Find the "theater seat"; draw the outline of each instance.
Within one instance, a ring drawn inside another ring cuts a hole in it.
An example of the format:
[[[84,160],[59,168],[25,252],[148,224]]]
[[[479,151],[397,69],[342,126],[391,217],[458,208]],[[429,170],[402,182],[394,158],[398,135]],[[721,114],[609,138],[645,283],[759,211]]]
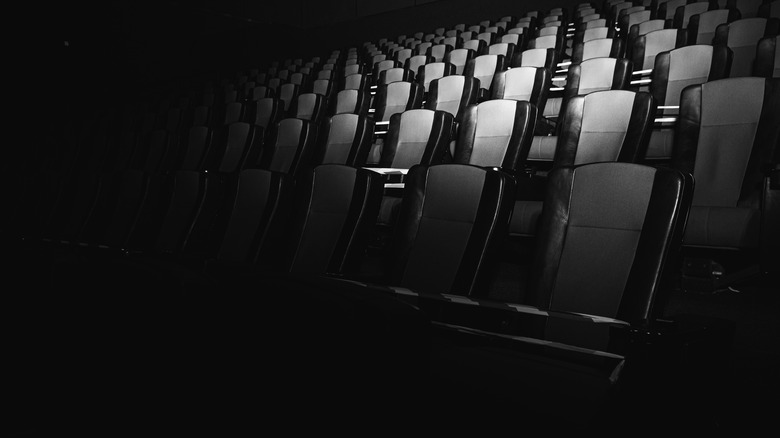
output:
[[[632,163],[603,162],[555,168],[549,175],[550,185],[540,223],[538,242],[530,286],[524,297],[524,302],[537,307],[559,311],[576,312],[618,319],[639,327],[663,314],[665,301],[674,281],[682,238],[693,195],[693,180],[691,174],[677,170]]]
[[[510,227],[510,235],[530,237],[535,236],[546,193],[549,188],[547,170],[563,165],[578,165],[593,162],[605,162],[612,161],[638,163],[644,161],[656,113],[656,102],[650,93],[627,90],[605,90],[572,97],[561,120],[561,131],[554,144],[534,142],[529,153],[527,163],[536,168],[518,183],[518,195]]]
[[[552,75],[551,71],[545,67],[517,67],[495,74],[493,80],[491,87],[491,99],[508,99],[529,101],[538,108],[544,108],[549,94],[549,90],[551,85]],[[538,126],[539,123],[544,123],[544,119],[541,116],[537,118],[537,126],[535,131],[542,132],[542,128]]]
[[[479,94],[479,80],[475,78],[462,75],[451,75],[440,78],[431,81],[428,89],[427,96],[424,107],[431,110],[441,110],[449,113],[454,117],[456,121],[460,121],[465,110],[468,105],[477,103],[477,99]]]
[[[364,166],[370,149],[374,128],[374,122],[365,115],[346,113],[333,115],[322,122],[319,135],[319,153],[318,162],[323,165],[332,163],[353,166]]]
[[[703,257],[724,265],[726,271],[711,287],[725,288],[747,275],[754,275],[776,270],[778,249],[780,245],[775,225],[769,225],[764,218],[776,217],[778,190],[771,182],[773,171],[776,177],[780,139],[780,104],[780,82],[777,78],[739,77],[718,80],[690,86],[683,90],[680,101],[680,118],[671,163],[674,168],[692,173],[696,180],[693,204],[683,243],[689,254],[696,254],[695,247],[705,250]],[[740,254],[739,263],[730,263],[728,254]]]
[[[514,175],[523,165],[528,156],[538,112],[537,108],[530,102],[505,99],[493,99],[477,104],[469,105],[464,114],[458,131],[458,135],[452,154],[454,163],[475,165],[485,167],[498,167]]]
[[[268,140],[264,145],[256,163],[247,163],[245,167],[259,167],[273,171],[295,175],[299,172],[307,172],[313,164],[316,142],[317,125],[309,121],[296,118],[283,118],[273,127]]]
[[[671,117],[671,122],[657,123],[652,132],[647,158],[657,163],[668,162],[674,142],[675,128],[674,118],[678,116],[681,91],[687,86],[728,77],[733,55],[731,49],[722,45],[696,44],[658,53],[656,57],[649,88],[655,99],[658,106],[664,106],[658,112],[659,117]]]
[[[448,292],[461,295],[472,295],[486,279],[482,276],[487,273],[488,262],[493,255],[494,245],[505,230],[513,196],[514,183],[510,175],[496,169],[460,164],[444,164],[429,166],[414,166],[407,175],[403,199],[394,236],[388,284],[428,292]]]
[[[428,166],[450,161],[449,150],[452,135],[454,131],[454,116],[448,112],[442,110],[422,109],[413,109],[396,114],[391,117],[387,136],[378,163],[376,167],[394,173],[406,173],[412,166],[420,164]],[[380,240],[385,240],[395,226],[402,194],[400,189],[387,188],[385,192],[377,220],[377,234],[380,241],[375,244],[381,252],[385,244]],[[387,182],[400,182],[393,179]]]

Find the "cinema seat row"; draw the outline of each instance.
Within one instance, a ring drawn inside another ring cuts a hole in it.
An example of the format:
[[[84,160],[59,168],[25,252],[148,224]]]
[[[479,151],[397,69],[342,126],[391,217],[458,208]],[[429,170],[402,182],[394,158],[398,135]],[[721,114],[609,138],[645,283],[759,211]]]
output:
[[[304,348],[323,354],[321,342],[352,349],[371,333],[399,332],[408,345],[370,351],[378,372],[391,374],[381,388],[417,386],[429,367],[442,366],[441,385],[461,385],[508,402],[496,389],[507,375],[516,385],[533,385],[514,374],[515,356],[504,367],[463,359],[461,348],[427,350],[432,331],[516,337],[510,314],[554,314],[566,319],[653,332],[690,250],[705,250],[715,259],[721,251],[744,253],[753,262],[732,280],[776,270],[780,248],[780,84],[777,36],[780,32],[779,1],[607,1],[534,11],[335,48],[327,55],[270,60],[192,87],[152,93],[149,99],[102,108],[67,135],[67,144],[35,143],[5,184],[12,207],[2,218],[2,239],[20,253],[13,265],[32,279],[30,287],[45,290],[64,284],[78,285],[90,301],[132,296],[132,312],[165,309],[162,325],[194,327],[185,333],[190,353],[202,342],[234,360],[247,345],[258,313],[267,331],[303,314],[309,322],[288,328]],[[576,426],[589,425],[610,405],[622,365],[609,362],[595,375],[564,366],[545,381],[551,398]],[[333,391],[323,380],[369,378],[340,362],[298,383]],[[501,264],[520,264],[525,276],[513,279],[512,292],[500,289]],[[399,303],[463,306],[451,313],[421,315]],[[546,328],[564,345],[579,345],[559,319]],[[531,255],[529,260],[506,259],[509,245],[519,245]],[[375,330],[347,336],[342,328],[354,322]],[[588,354],[615,360],[607,345],[594,345]],[[591,394],[593,403],[558,396],[571,391]],[[357,399],[366,391],[359,383],[341,388]],[[377,321],[352,313],[363,304]],[[293,361],[309,354],[283,348]],[[497,316],[482,319],[483,309],[499,309]],[[467,373],[485,374],[485,379],[464,379]]]

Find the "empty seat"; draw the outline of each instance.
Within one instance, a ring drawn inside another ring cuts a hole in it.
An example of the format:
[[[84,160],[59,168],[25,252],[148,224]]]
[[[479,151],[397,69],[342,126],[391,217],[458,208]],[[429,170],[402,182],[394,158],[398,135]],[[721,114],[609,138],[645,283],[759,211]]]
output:
[[[550,174],[551,189],[545,198],[536,249],[528,288],[522,300],[527,304],[545,309],[594,315],[620,320],[632,325],[641,326],[663,314],[665,304],[672,289],[682,237],[691,203],[693,183],[690,173],[633,163],[601,162],[555,168]],[[554,321],[562,325],[568,321]]]
[[[649,88],[655,99],[657,105],[666,107],[658,111],[658,116],[674,117],[678,116],[681,92],[687,86],[728,77],[728,73],[731,62],[732,52],[728,47],[720,45],[716,46],[705,44],[686,46],[659,53],[656,58]],[[677,127],[676,121],[656,125],[653,130],[647,155],[647,159],[668,161],[671,156],[674,143],[674,138]]]
[[[295,202],[281,250],[266,252],[264,258],[281,258],[283,271],[298,275],[305,274],[334,274],[349,275],[361,271],[379,207],[384,184],[382,175],[365,169],[341,164],[320,164],[308,173],[300,177],[296,187]]]
[[[688,44],[712,44],[717,26],[724,23],[729,23],[735,20],[739,17],[735,9],[715,9],[691,16],[688,25]]]
[[[352,113],[356,114],[367,115],[371,101],[371,95],[365,91],[360,89],[345,89],[336,93],[336,94],[330,105],[330,114]]]
[[[599,57],[585,60],[577,64],[570,65],[566,77],[566,83],[561,97],[550,96],[543,111],[544,117],[554,120],[559,118],[565,108],[567,101],[573,96],[587,94],[591,92],[610,89],[628,89],[630,85],[634,67],[632,62],[624,58]]]
[[[494,99],[467,106],[458,130],[458,135],[452,155],[454,163],[498,167],[512,173],[520,169],[527,158],[531,143],[538,111],[534,105],[527,101],[520,101],[505,99]]]
[[[729,23],[720,24],[716,29],[712,44],[717,45],[725,45],[733,51],[733,59],[729,77],[751,76],[758,42],[761,38],[778,34],[780,29],[780,21],[776,18],[768,19],[760,17],[754,17],[735,20]]]
[[[407,59],[404,65],[404,68],[412,72],[416,76],[419,71],[420,67],[430,62],[434,62],[434,58],[429,55],[416,55]]]
[[[672,27],[680,29],[688,29],[690,18],[694,15],[700,14],[712,10],[717,9],[718,7],[717,3],[712,1],[694,1],[678,7],[673,18]]]
[[[419,70],[416,76],[416,80],[421,86],[422,84],[425,93],[429,92],[430,83],[436,79],[454,74],[456,70],[454,64],[443,62],[434,62],[423,65]]]
[[[776,78],[780,77],[780,47],[777,43],[777,36],[763,38],[758,42],[753,75],[768,78],[772,77]]]
[[[514,192],[514,181],[510,175],[496,168],[449,163],[429,166],[415,165],[407,172],[396,225],[393,231],[387,261],[371,278],[375,283],[430,293],[449,293],[468,296],[479,292],[489,279],[488,265],[496,250],[495,243],[505,231]]]
[[[357,167],[365,165],[370,148],[374,131],[374,122],[366,114],[346,113],[339,113],[327,118],[323,121],[319,136],[319,150],[320,156],[316,161],[321,164],[327,164],[334,163]]]
[[[309,121],[296,118],[283,118],[273,126],[268,139],[263,147],[259,160],[256,164],[248,163],[248,167],[258,167],[280,173],[287,173],[294,176],[301,172],[306,172],[310,170],[314,162],[315,155],[317,126]]]
[[[552,74],[549,69],[542,67],[516,67],[499,73],[494,76],[493,83],[491,87],[491,99],[501,99],[522,100],[531,102],[536,108],[544,108],[547,100],[551,83]],[[542,122],[541,115],[537,122]],[[542,128],[537,126],[541,133]]]
[[[552,72],[556,72],[558,60],[555,49],[549,48],[540,48],[538,49],[527,49],[520,52],[513,66],[511,67],[543,67],[547,68]]]
[[[656,55],[661,52],[670,50],[685,45],[687,36],[686,32],[678,29],[662,29],[652,31],[645,34],[636,36],[633,40],[630,54],[635,70],[651,70],[654,64]]]
[[[737,77],[710,81],[684,88],[680,98],[680,119],[674,144],[671,167],[692,173],[696,181],[692,208],[683,243],[686,248],[705,248],[711,250],[704,256],[719,261],[724,251],[738,251],[744,266],[724,264],[725,272],[716,288],[725,287],[738,278],[743,270],[756,269],[755,274],[775,271],[779,244],[775,227],[767,227],[763,217],[776,217],[777,204],[767,201],[777,196],[777,189],[771,189],[768,182],[772,171],[776,172],[777,166],[780,125],[776,122],[780,116],[780,81],[775,78],[751,77]]]
[[[272,126],[283,117],[284,113],[283,106],[283,102],[279,99],[271,97],[267,97],[265,98],[261,98],[250,104],[247,117],[247,121],[253,125],[263,127],[267,133]]]
[[[359,73],[354,73],[356,74],[351,74],[343,78],[343,82],[340,89],[342,90],[351,89],[361,90],[368,93],[371,86],[371,80],[369,76],[365,74]]]
[[[504,71],[508,68],[507,59],[502,55],[480,55],[468,61],[463,72],[463,76],[472,77],[479,81],[480,93],[478,97],[478,101],[484,100],[489,96],[494,74]]]
[[[246,122],[235,122],[215,130],[211,144],[204,160],[204,168],[211,171],[216,171],[224,174],[239,172],[246,164],[253,165],[259,157],[264,146],[264,129]]]
[[[522,180],[518,187],[518,195],[510,227],[510,234],[518,236],[535,236],[539,218],[543,207],[542,202],[548,189],[547,171],[558,166],[610,161],[641,163],[645,158],[656,113],[656,103],[650,93],[627,90],[604,90],[571,97],[560,120],[560,134],[549,138],[555,142],[539,141],[538,137],[534,138],[527,162],[539,169]],[[547,136],[540,139],[547,140]]]
[[[479,92],[479,86],[478,79],[461,75],[452,75],[433,80],[430,84],[424,107],[430,110],[440,110],[445,111],[454,116],[456,122],[459,122],[462,118],[463,113],[468,105],[477,103]]]
[[[393,115],[390,119],[388,131],[381,154],[378,167],[385,168],[408,169],[417,164],[431,165],[443,162],[448,151],[449,143],[453,130],[454,116],[446,111],[423,108],[407,110]]]
[[[412,82],[414,79],[414,72],[406,68],[402,67],[392,67],[394,68],[389,68],[380,72],[378,77],[376,81],[376,85],[380,85],[387,84],[391,82],[399,81],[403,81]]]
[[[388,121],[393,114],[408,110],[422,107],[423,91],[422,86],[415,82],[398,81],[387,84],[378,87],[374,102],[374,108],[373,119],[376,121]]]
[[[452,64],[455,68],[455,74],[463,74],[466,65],[468,61],[478,56],[477,52],[473,50],[460,47],[462,48],[457,48],[450,51],[445,55],[444,62]]]
[[[619,38],[598,38],[576,44],[572,47],[571,63],[575,64],[591,58],[604,57],[623,58],[625,49],[624,41]]]
[[[289,112],[291,117],[294,117],[311,121],[316,124],[319,123],[326,113],[327,107],[327,102],[324,96],[317,93],[310,92],[308,93],[300,93],[291,104]]]

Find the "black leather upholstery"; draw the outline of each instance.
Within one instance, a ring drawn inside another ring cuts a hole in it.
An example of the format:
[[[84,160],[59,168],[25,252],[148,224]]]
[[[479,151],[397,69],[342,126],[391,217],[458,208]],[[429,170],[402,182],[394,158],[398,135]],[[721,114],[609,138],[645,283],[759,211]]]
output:
[[[371,145],[374,128],[374,121],[364,115],[348,113],[342,113],[326,118],[322,123],[318,134],[319,144],[318,148],[320,156],[318,162],[322,164],[337,163],[352,166],[361,166],[365,164]]]
[[[308,171],[311,167],[313,162],[316,144],[317,125],[309,121],[295,118],[286,118],[281,120],[275,125],[268,141],[263,148],[258,164],[253,165],[249,162],[248,167],[259,167],[273,171],[295,175],[299,173]]]
[[[759,224],[764,213],[762,194],[771,169],[776,166],[780,141],[780,126],[777,122],[780,112],[780,78],[739,77],[718,80],[687,87],[682,91],[679,124],[676,135],[671,165],[675,168],[692,173],[697,182],[690,219],[684,242],[688,246],[750,250],[768,246],[779,247],[778,242],[767,238]]]
[[[549,188],[540,221],[537,248],[530,286],[525,298],[528,304],[555,310],[578,312],[615,318],[634,324],[641,325],[663,313],[664,293],[669,293],[670,282],[677,258],[693,192],[693,180],[690,173],[632,163],[607,162],[555,168],[549,175]]]
[[[430,82],[426,100],[424,105],[425,109],[446,111],[454,116],[456,121],[460,121],[467,106],[476,103],[479,93],[479,81],[475,78],[462,75],[451,75],[436,79]]]
[[[392,251],[392,266],[388,281],[390,285],[405,287],[423,292],[446,292],[462,295],[471,295],[484,293],[482,278],[489,259],[493,256],[494,246],[505,232],[514,194],[514,182],[511,176],[499,170],[461,164],[442,164],[431,166],[415,166],[408,171],[398,222],[395,229]]]
[[[538,112],[537,108],[530,102],[504,99],[495,99],[468,106],[463,116],[458,132],[458,136],[453,155],[453,162],[480,166],[499,167],[511,173],[520,169],[528,156]]]
[[[378,86],[374,101],[374,106],[375,110],[373,117],[375,121],[388,121],[393,114],[412,109],[421,108],[424,95],[423,89],[421,85],[415,82],[398,81],[383,85]]]
[[[416,164],[430,165],[442,163],[448,150],[451,135],[453,131],[454,116],[448,112],[442,110],[422,109],[414,109],[395,114],[391,117],[387,137],[383,146],[379,162],[379,167],[388,168],[402,168],[407,169]]]

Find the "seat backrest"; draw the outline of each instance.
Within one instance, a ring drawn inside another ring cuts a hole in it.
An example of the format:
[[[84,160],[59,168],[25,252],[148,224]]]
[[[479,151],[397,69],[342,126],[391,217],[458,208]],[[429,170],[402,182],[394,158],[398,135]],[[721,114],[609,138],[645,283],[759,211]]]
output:
[[[396,60],[388,59],[376,63],[373,68],[372,79],[374,85],[380,85],[379,81],[381,77],[383,72],[389,69],[398,68],[404,65]]]
[[[513,67],[543,67],[547,68],[551,71],[557,70],[557,66],[558,58],[555,49],[549,48],[545,48],[533,49],[529,48],[520,53]]]
[[[678,8],[687,4],[690,0],[660,0],[657,2],[657,6],[655,18],[660,19],[667,21],[670,27],[672,26],[674,17],[676,12]]]
[[[770,1],[765,1],[759,6],[757,14],[758,17],[771,18],[780,18],[780,3],[776,0]]]
[[[569,67],[566,84],[564,88],[560,112],[562,113],[569,99],[575,96],[588,94],[595,91],[614,89],[628,89],[634,68],[630,60],[623,58],[600,57],[585,60],[577,64],[573,64]]]
[[[360,74],[364,73],[364,65],[359,63],[353,64],[344,66],[340,71],[342,77],[346,77],[352,74]]]
[[[763,38],[758,42],[753,74],[755,76],[771,78],[772,77],[776,78],[780,77],[780,45],[777,44],[777,36]]]
[[[444,62],[432,62],[420,67],[416,76],[416,80],[423,88],[426,93],[429,92],[431,82],[436,79],[454,74],[455,74],[455,67],[453,64]]]
[[[236,122],[215,130],[213,141],[206,157],[205,164],[205,169],[225,173],[236,173],[248,163],[254,163],[259,158],[263,143],[263,129],[245,122]]]
[[[460,121],[467,106],[471,104],[477,103],[479,91],[479,84],[478,79],[461,75],[450,75],[431,81],[429,87],[425,104],[425,108],[432,110],[443,110],[453,115],[456,121]]]
[[[440,164],[431,166],[413,166],[406,175],[404,190],[391,248],[392,259],[388,282],[392,285],[430,293],[449,293],[468,296],[483,291],[491,259],[495,255],[496,245],[504,235],[514,196],[514,180],[509,174],[497,169],[461,164]]]
[[[414,78],[414,73],[410,70],[403,67],[394,67],[382,71],[377,79],[376,84],[377,85],[387,84],[391,82],[400,81],[406,81],[411,82]]]
[[[422,107],[422,103],[424,91],[421,85],[415,82],[399,81],[378,86],[375,97],[374,112],[373,117],[375,121],[388,121],[391,116],[396,113],[408,110]]]
[[[718,6],[716,2],[710,1],[695,1],[677,7],[673,19],[672,27],[680,29],[687,29],[689,24],[690,18],[694,15],[703,13],[709,10],[717,9]]]
[[[290,174],[294,176],[301,172],[307,171],[312,167],[316,143],[317,126],[309,121],[296,118],[283,118],[273,128],[259,158],[257,166],[271,171]],[[247,166],[254,166],[249,162]]]
[[[635,70],[648,70],[653,68],[656,55],[661,52],[667,51],[682,46],[686,43],[687,37],[686,31],[678,29],[661,29],[648,32],[648,33],[636,36],[633,40],[631,50],[631,58]]]
[[[648,8],[643,10],[637,11],[627,14],[621,16],[619,25],[620,31],[617,35],[625,38],[627,42],[627,47],[630,47],[631,42],[628,37],[633,26],[651,20],[651,12]],[[637,29],[637,36],[638,34],[638,27]]]
[[[327,118],[322,122],[319,137],[320,144],[319,149],[321,156],[317,162],[321,164],[343,164],[351,166],[364,166],[370,149],[374,128],[374,122],[364,114],[346,113],[339,113]]]
[[[477,52],[473,50],[460,47],[462,48],[457,48],[450,51],[445,55],[444,61],[451,64],[455,66],[455,74],[463,74],[465,67],[469,60],[477,56]]]
[[[336,91],[336,81],[331,79],[316,79],[311,83],[310,92],[318,94],[324,97],[326,102],[333,97]]]
[[[633,163],[600,162],[580,165],[558,167],[548,172],[549,184],[539,222],[536,249],[530,282],[524,298],[527,304],[558,311],[575,312],[614,318],[639,325],[663,314],[664,295],[669,293],[679,251],[682,235],[690,207],[693,184],[690,174],[676,170]]]
[[[282,118],[284,113],[282,100],[272,97],[263,97],[250,104],[249,113],[247,121],[256,126],[263,127],[266,131]]]
[[[585,60],[598,57],[607,57],[620,58],[624,56],[624,48],[625,50],[624,40],[620,38],[608,38],[604,37],[582,42],[574,45],[572,50],[571,63],[579,63]]]
[[[379,161],[379,167],[408,169],[416,164],[430,165],[442,163],[448,150],[453,128],[454,116],[446,111],[420,108],[394,114],[390,119],[388,131],[381,153]]]
[[[180,170],[204,170],[205,166],[205,159],[210,148],[213,135],[213,131],[207,126],[193,126],[188,129],[187,134],[183,137],[184,151],[180,163]]]
[[[564,36],[561,32],[554,35],[548,35],[540,36],[530,39],[527,47],[530,49],[545,48],[554,49],[556,59],[560,60],[564,58],[565,49]]]
[[[712,44],[716,29],[718,25],[734,21],[739,16],[735,9],[717,9],[710,10],[691,16],[688,25],[688,44]]]
[[[326,99],[324,95],[312,92],[300,93],[295,99],[291,105],[290,110],[290,116],[311,121],[316,124],[319,123],[326,113],[327,107]]]
[[[430,62],[434,62],[434,58],[431,56],[423,54],[424,55],[415,55],[407,59],[404,65],[404,68],[410,71],[415,75],[416,75],[420,67]]]
[[[527,48],[527,42],[524,34],[511,34],[507,33],[499,37],[495,44],[509,44],[514,47],[506,47],[505,55],[509,61],[510,67],[517,65],[518,57],[519,53]],[[488,53],[494,53],[489,47]]]
[[[506,58],[502,55],[480,55],[468,61],[464,69],[463,76],[472,77],[479,80],[479,85],[482,91],[486,96],[489,91],[495,74],[503,71],[507,69]]]
[[[370,104],[370,94],[358,89],[345,89],[336,93],[329,109],[331,115],[346,113],[352,113],[356,114],[367,115]]]
[[[728,7],[739,11],[740,18],[750,18],[758,16],[759,10],[762,4],[770,3],[768,1],[762,0],[727,0],[726,5]]]
[[[289,114],[290,108],[293,102],[297,97],[300,92],[301,88],[298,84],[290,83],[284,83],[279,86],[277,95],[278,94],[279,98],[282,102],[282,108],[285,114]]]
[[[659,53],[656,57],[649,88],[658,105],[669,106],[678,106],[681,92],[686,86],[724,78],[728,76],[731,62],[732,52],[728,47],[721,45],[698,44],[686,46]]]
[[[434,58],[434,62],[440,62],[444,61],[446,54],[450,51],[454,49],[454,46],[445,43],[436,44],[431,46],[429,54]]]
[[[483,40],[477,38],[461,42],[460,48],[463,48],[471,50],[475,52],[475,56],[479,56],[486,53],[488,44]]]
[[[215,259],[223,263],[239,265],[252,265],[258,263],[265,263],[269,253],[280,245],[279,237],[292,207],[293,179],[290,175],[269,170],[253,168],[243,170],[239,173],[232,202],[229,207],[229,211],[224,233],[218,243]]]
[[[725,45],[733,51],[733,59],[729,77],[751,76],[758,42],[762,38],[766,36],[778,35],[780,27],[780,19],[772,18],[755,17],[739,19],[728,23],[724,23],[717,26],[713,40],[713,45]]]
[[[576,165],[602,161],[641,162],[645,156],[656,113],[656,105],[651,93],[626,90],[605,90],[572,97],[562,115],[560,132],[558,136],[553,166],[568,165]]]
[[[615,38],[615,32],[614,28],[604,26],[598,27],[593,27],[582,30],[577,31],[573,36],[572,43],[572,48],[578,44],[586,42],[591,40],[605,38]]]
[[[497,42],[488,46],[486,53],[490,55],[500,55],[504,57],[505,63],[506,68],[513,67],[516,53],[516,43],[506,42]]]
[[[696,180],[692,213],[685,236],[685,245],[727,248],[755,248],[759,246],[761,237],[760,217],[762,190],[766,169],[775,165],[780,141],[780,79],[757,77],[737,77],[711,81],[686,87],[682,92],[680,100],[680,114],[672,152],[671,167],[692,173]]]
[[[463,115],[453,153],[453,163],[499,167],[511,172],[517,171],[527,158],[539,110],[530,102],[505,99],[493,99],[477,104],[469,105]]]
[[[379,211],[384,187],[384,177],[380,174],[366,169],[340,164],[321,164],[305,175],[301,176],[296,184],[295,200],[282,256],[289,272],[295,274],[320,274],[331,273],[348,275],[360,271]],[[279,257],[281,253],[274,251],[268,257]]]
[[[552,75],[551,71],[544,67],[516,67],[499,73],[494,76],[491,92],[491,99],[508,99],[529,101],[538,108],[544,108],[549,94],[549,89],[551,85]]]
[[[371,85],[369,77],[365,74],[359,73],[355,73],[344,77],[342,87],[341,85],[341,90],[350,89],[362,90],[367,93]]]

